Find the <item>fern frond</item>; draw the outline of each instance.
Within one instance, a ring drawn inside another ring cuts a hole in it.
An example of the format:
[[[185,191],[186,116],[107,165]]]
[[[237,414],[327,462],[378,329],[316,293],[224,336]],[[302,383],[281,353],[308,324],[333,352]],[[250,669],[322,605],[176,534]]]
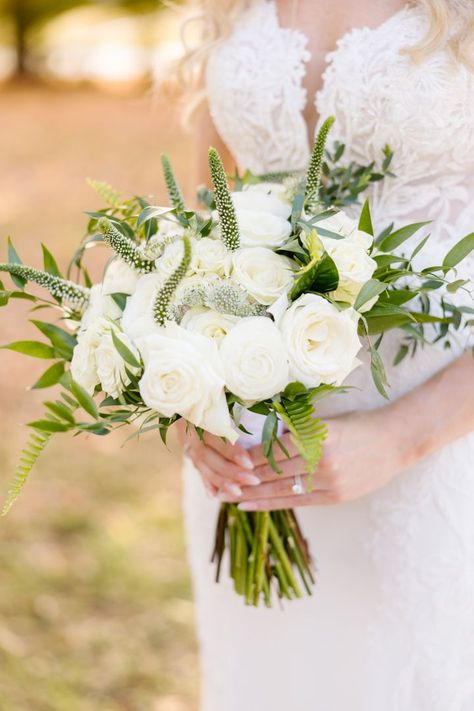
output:
[[[172,207],[181,212],[185,211],[185,206],[182,192],[174,174],[171,164],[167,155],[163,153],[161,156],[162,167],[169,199]]]
[[[154,271],[156,267],[155,260],[150,260],[144,257],[141,251],[135,242],[129,237],[120,232],[108,218],[104,217],[98,221],[98,229],[103,233],[104,240],[123,261],[141,274],[145,274]]]
[[[164,326],[169,317],[170,304],[174,294],[179,284],[186,275],[190,265],[192,253],[191,242],[186,234],[183,238],[184,252],[183,257],[178,267],[168,279],[158,293],[156,297],[153,310],[154,320],[160,326]]]
[[[335,122],[335,118],[330,116],[323,124],[316,138],[313,148],[308,171],[306,180],[305,195],[305,201],[306,205],[311,206],[318,202],[321,185],[321,178],[325,147],[329,132]]]
[[[7,493],[7,496],[2,511],[2,516],[7,515],[15,502],[20,495],[28,479],[30,473],[53,435],[53,432],[43,432],[35,429],[22,452],[20,460]]]
[[[222,161],[216,149],[210,147],[209,152],[209,164],[215,199],[219,220],[221,232],[221,237],[226,247],[231,251],[237,250],[240,246],[240,237],[236,213]]]
[[[313,474],[322,456],[324,442],[327,436],[327,426],[315,416],[315,409],[311,397],[311,393],[304,393],[292,400],[282,398],[282,402],[273,404],[276,410],[288,428],[293,443],[306,463],[309,474]]]
[[[24,280],[35,283],[44,288],[54,297],[66,302],[80,306],[86,305],[89,299],[90,290],[74,283],[51,274],[22,264],[14,264],[0,263],[0,272],[5,272]]]
[[[113,208],[118,209],[122,207],[123,203],[121,193],[113,188],[109,183],[88,179],[87,179],[87,183],[106,204]]]

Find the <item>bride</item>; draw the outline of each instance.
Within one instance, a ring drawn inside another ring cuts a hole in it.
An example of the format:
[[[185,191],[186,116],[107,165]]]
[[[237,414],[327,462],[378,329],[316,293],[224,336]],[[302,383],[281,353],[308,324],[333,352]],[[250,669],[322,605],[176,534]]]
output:
[[[420,349],[397,366],[391,366],[404,334],[386,337],[382,349],[391,387],[391,403],[381,401],[363,367],[351,378],[352,394],[326,403],[320,413],[328,422],[329,436],[312,493],[293,494],[292,486],[303,465],[284,436],[293,458],[280,463],[284,473],[279,478],[266,466],[259,447],[231,446],[209,436],[203,444],[194,438],[186,443],[185,504],[190,560],[193,574],[203,669],[202,711],[474,711],[474,362],[464,343],[452,343],[450,349]],[[211,143],[227,156],[227,166],[260,173],[305,169],[316,125],[330,114],[337,118],[332,138],[347,144],[347,160],[378,161],[386,143],[394,150],[394,177],[374,185],[370,197],[377,228],[432,218],[431,239],[425,253],[434,265],[455,241],[474,229],[474,13],[472,0],[421,0],[409,4],[398,0],[279,0],[202,0],[205,42],[187,54],[184,67],[201,75],[208,106],[198,127],[202,179],[207,179],[207,149]],[[245,511],[296,506],[316,557],[319,581],[312,598],[270,610],[245,608],[226,580],[216,586],[209,558],[218,501],[238,501]],[[474,277],[473,255],[461,276]]]

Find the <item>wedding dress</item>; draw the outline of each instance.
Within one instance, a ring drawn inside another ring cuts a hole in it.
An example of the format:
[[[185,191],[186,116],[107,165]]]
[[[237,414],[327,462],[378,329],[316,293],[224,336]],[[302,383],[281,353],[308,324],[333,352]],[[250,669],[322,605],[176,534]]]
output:
[[[218,504],[207,497],[191,462],[185,463],[185,508],[190,562],[193,574],[203,674],[202,711],[474,711],[474,438],[472,434],[441,449],[374,494],[340,506],[303,508],[297,512],[317,562],[318,582],[312,597],[269,610],[246,608],[224,575],[221,584],[214,584],[214,571],[209,561]],[[352,29],[329,56],[322,89],[315,98],[320,117],[337,116],[331,139],[347,144],[347,158],[364,163],[379,159],[385,143],[394,150],[394,177],[374,185],[370,196],[377,229],[432,218],[431,236],[423,258],[436,265],[450,245],[474,229],[474,77],[442,50],[417,66],[400,50],[422,38],[428,21],[423,10],[409,4],[376,29]],[[208,63],[207,82],[210,108],[216,127],[241,167],[257,173],[306,168],[310,148],[302,112],[307,98],[302,83],[309,57],[305,35],[280,26],[274,2],[257,0],[236,23],[232,34],[216,47]],[[403,335],[397,332],[382,344],[393,399],[412,389],[456,358],[467,344],[454,342],[451,349],[427,348],[395,367],[391,365]],[[325,402],[319,413],[328,417],[347,410],[375,408],[384,404],[365,369],[360,367],[350,381],[360,389]],[[460,275],[474,277],[474,259],[470,257]]]

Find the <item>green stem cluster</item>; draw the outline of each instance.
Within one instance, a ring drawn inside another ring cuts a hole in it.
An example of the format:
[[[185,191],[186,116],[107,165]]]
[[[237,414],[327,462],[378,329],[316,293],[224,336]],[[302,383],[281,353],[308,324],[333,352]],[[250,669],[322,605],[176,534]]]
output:
[[[223,557],[227,548],[229,555],[229,571],[236,593],[243,597],[246,605],[257,606],[262,602],[269,608],[272,604],[272,590],[279,598],[290,600],[303,597],[303,588],[309,596],[315,581],[307,545],[293,511],[289,510],[266,512],[247,513],[239,510],[235,504],[224,504],[221,508],[218,521],[213,559],[217,566],[216,581],[220,577]]]

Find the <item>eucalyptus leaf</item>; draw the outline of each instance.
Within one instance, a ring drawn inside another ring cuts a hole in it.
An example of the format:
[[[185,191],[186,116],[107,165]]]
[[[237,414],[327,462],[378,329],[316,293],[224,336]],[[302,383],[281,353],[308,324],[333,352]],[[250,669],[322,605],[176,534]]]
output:
[[[17,341],[1,347],[3,348],[34,357],[44,359],[51,359],[55,357],[55,350],[50,346],[44,343],[36,341],[27,340],[25,341]]]
[[[371,279],[364,285],[358,295],[354,305],[355,310],[359,311],[361,307],[362,307],[371,300],[379,295],[386,290],[387,287],[386,284],[379,281],[375,279]]]
[[[117,351],[126,363],[134,368],[141,369],[141,364],[132,352],[123,342],[116,333],[114,329],[111,329],[111,334],[113,343]]]
[[[474,232],[461,239],[448,253],[443,260],[443,267],[450,269],[455,267],[469,255],[474,249]]]
[[[32,389],[42,389],[51,387],[59,383],[61,378],[64,374],[64,365],[61,361],[53,365],[47,370],[43,374],[36,382],[32,387]]]
[[[91,396],[87,392],[83,387],[73,380],[71,379],[70,385],[72,393],[81,407],[90,415],[97,420],[99,419],[99,413],[95,402]]]
[[[430,221],[423,221],[425,222],[414,223],[397,230],[386,237],[379,244],[380,251],[385,252],[390,252],[397,248],[410,238],[426,225],[430,224]]]

